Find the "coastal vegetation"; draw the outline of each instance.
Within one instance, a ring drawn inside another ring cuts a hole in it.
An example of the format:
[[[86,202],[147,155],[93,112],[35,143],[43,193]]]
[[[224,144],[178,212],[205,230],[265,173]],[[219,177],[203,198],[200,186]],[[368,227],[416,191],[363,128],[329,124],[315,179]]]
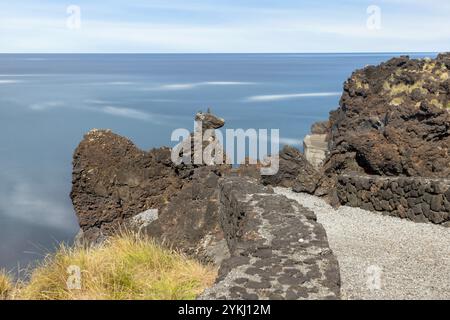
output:
[[[39,266],[30,272],[29,280],[13,284],[10,277],[3,271],[0,275],[0,298],[7,299],[60,300],[77,300],[112,299],[116,300],[189,299],[195,299],[206,287],[211,286],[216,277],[216,269],[208,265],[203,265],[195,260],[189,259],[179,252],[163,248],[150,239],[146,239],[130,234],[122,234],[109,238],[103,245],[96,247],[69,247],[62,244],[55,254],[49,254]],[[79,274],[70,272],[74,270],[79,270]]]
[[[10,276],[6,271],[2,270],[0,270],[0,300],[6,299],[9,295],[11,292],[13,287],[13,283]]]

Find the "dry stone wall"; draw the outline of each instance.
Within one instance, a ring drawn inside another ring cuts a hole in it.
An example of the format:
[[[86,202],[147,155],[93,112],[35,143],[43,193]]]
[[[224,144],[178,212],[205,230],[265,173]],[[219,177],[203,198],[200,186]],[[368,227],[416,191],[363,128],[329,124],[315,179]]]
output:
[[[342,175],[338,177],[337,192],[340,203],[354,207],[360,207],[367,210],[378,211],[391,216],[396,216],[418,222],[429,222],[446,226],[450,226],[450,179],[435,179],[415,177],[386,177],[366,175],[358,175]]]
[[[300,205],[295,201],[274,193],[272,188],[262,186],[250,178],[238,177],[226,177],[219,182],[219,209],[220,223],[224,232],[230,253],[230,257],[222,262],[216,284],[202,295],[202,299],[340,299],[340,276],[338,263],[328,244],[326,233],[322,225],[317,222],[315,214]]]

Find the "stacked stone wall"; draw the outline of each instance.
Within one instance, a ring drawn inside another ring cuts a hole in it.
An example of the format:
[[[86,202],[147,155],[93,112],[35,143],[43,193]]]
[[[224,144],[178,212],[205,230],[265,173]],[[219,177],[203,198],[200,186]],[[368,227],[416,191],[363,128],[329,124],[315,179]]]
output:
[[[450,179],[432,179],[417,177],[385,177],[354,174],[356,175],[342,175],[338,177],[337,190],[338,197],[341,204],[361,208],[372,211],[377,211],[389,215],[407,219],[418,222],[429,222],[446,226],[450,226]]]

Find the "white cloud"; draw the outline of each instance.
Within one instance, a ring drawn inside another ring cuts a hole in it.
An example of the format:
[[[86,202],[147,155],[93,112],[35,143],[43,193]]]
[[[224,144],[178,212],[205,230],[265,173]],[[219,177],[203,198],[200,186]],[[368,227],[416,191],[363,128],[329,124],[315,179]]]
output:
[[[51,74],[0,74],[0,77],[36,77],[47,76],[51,76]],[[20,80],[15,80],[18,81],[20,82]]]
[[[247,82],[229,81],[208,81],[210,82],[205,82],[202,84],[206,85],[210,85],[215,86],[213,85],[220,86],[226,86],[243,85],[253,85],[257,83],[253,82]]]
[[[250,85],[257,84],[254,82],[249,82],[227,81],[209,81],[207,82],[185,83],[172,84],[168,84],[159,86],[152,88],[148,88],[145,90],[163,90],[161,91],[168,90],[188,90],[203,86],[233,86]]]
[[[147,113],[133,109],[128,108],[116,107],[112,106],[108,106],[101,109],[104,113],[112,115],[117,116],[135,119],[149,121],[147,120],[151,120],[151,115]]]
[[[13,84],[20,83],[23,81],[17,80],[9,80],[11,79],[1,80],[0,78],[0,84]]]
[[[102,85],[107,85],[118,86],[122,86],[133,85],[134,83],[135,82],[123,81],[113,81],[111,82],[97,83],[95,84]]]
[[[50,101],[46,102],[33,104],[29,106],[30,109],[36,111],[43,111],[55,108],[64,107],[65,105],[65,103],[61,101]]]
[[[104,100],[96,99],[87,99],[83,101],[85,102],[83,103],[90,104],[98,104],[102,105],[106,104],[110,104],[113,102]]]
[[[130,108],[121,107],[113,106],[106,106],[98,109],[96,108],[89,108],[85,110],[96,112],[101,112],[109,115],[137,120],[150,122],[157,125],[164,125],[171,124],[175,121],[180,120],[184,116],[174,116],[152,113],[142,111]]]
[[[49,101],[37,103],[30,105],[28,108],[36,112],[43,112],[62,107],[89,112],[101,113],[113,116],[143,121],[147,121],[159,125],[165,125],[169,123],[173,123],[173,121],[180,118],[180,116],[172,117],[174,116],[146,112],[131,108],[109,105],[112,102],[108,101],[95,99],[86,99],[83,104],[67,104],[61,101]]]
[[[330,6],[292,3],[285,6],[264,7],[264,5],[248,7],[240,3],[230,3],[221,8],[220,4],[196,2],[140,2],[127,5],[128,14],[137,11],[142,11],[142,16],[148,13],[150,19],[132,19],[129,15],[119,20],[116,13],[111,13],[115,18],[107,18],[107,15],[98,15],[106,8],[108,12],[121,9],[102,5],[90,5],[85,9],[90,15],[82,13],[81,29],[71,30],[66,28],[64,10],[59,18],[53,13],[58,10],[52,9],[52,15],[38,17],[15,12],[10,14],[5,13],[0,22],[2,37],[0,52],[139,52],[328,52],[353,52],[367,51],[371,52],[394,51],[444,51],[449,49],[450,29],[450,6],[443,1],[433,1],[415,0],[408,6],[405,0],[381,1],[382,17],[382,30],[373,31],[366,28],[366,8],[369,2],[336,4]],[[166,10],[193,11],[201,16],[199,20],[186,18],[175,20]],[[341,5],[343,10],[333,10]]]
[[[56,199],[45,192],[47,185],[44,189],[41,185],[32,182],[20,176],[12,177],[2,173],[1,178],[2,182],[8,182],[0,185],[0,211],[4,214],[33,224],[49,226],[61,229],[72,230],[75,217],[69,202],[64,202],[64,197],[61,199]]]
[[[251,96],[246,98],[245,101],[252,102],[264,102],[277,101],[295,99],[304,98],[315,97],[338,96],[342,94],[339,92],[319,92],[317,93],[307,93],[285,94],[267,95],[263,95]]]
[[[198,86],[198,84],[196,83],[186,83],[184,84],[172,84],[164,85],[154,88],[150,89],[153,90],[185,90],[192,89]]]

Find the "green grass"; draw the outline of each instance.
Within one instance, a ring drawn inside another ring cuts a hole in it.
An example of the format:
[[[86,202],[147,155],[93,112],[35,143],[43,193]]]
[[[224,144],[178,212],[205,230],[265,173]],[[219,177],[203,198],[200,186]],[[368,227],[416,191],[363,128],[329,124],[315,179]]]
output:
[[[17,284],[13,290],[10,281],[8,293],[10,299],[76,300],[107,300],[111,299],[120,300],[156,299],[161,300],[195,299],[204,289],[212,285],[217,275],[217,270],[211,266],[206,266],[175,251],[162,248],[150,239],[143,239],[130,234],[112,237],[103,246],[95,248],[87,248],[62,246],[55,254],[47,256],[40,266],[32,271],[29,282]],[[70,275],[67,270],[71,266],[81,272],[79,288],[70,288],[67,284]],[[0,294],[2,287],[0,275]]]

